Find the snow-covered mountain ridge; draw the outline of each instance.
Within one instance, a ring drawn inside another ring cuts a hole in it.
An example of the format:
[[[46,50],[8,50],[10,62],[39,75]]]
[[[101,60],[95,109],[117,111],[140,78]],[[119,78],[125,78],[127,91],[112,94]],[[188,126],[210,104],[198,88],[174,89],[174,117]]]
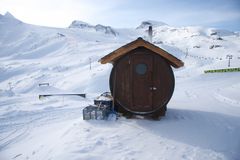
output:
[[[118,34],[116,31],[109,26],[105,26],[100,24],[98,24],[94,26],[89,24],[85,22],[74,20],[69,27],[69,28],[73,28],[92,30],[99,32],[102,32],[106,34],[111,34],[115,36]]]
[[[240,73],[204,74],[203,70],[210,69],[228,68],[228,62],[227,55],[233,55],[231,62],[231,67],[240,67],[240,36],[238,32],[196,26],[178,27],[171,26],[162,22],[150,21],[144,21],[137,27],[124,29],[101,25],[91,25],[85,22],[75,21],[67,28],[57,28],[45,27],[27,24],[15,18],[9,13],[0,16],[0,159],[50,159],[54,160],[69,159],[126,159],[164,159],[168,160],[175,159],[183,160],[190,159],[203,160],[207,159],[214,160],[237,160],[240,156],[239,152],[240,146]],[[178,69],[174,69],[176,84],[174,94],[168,106],[167,116],[158,121],[135,119],[126,119],[122,117],[117,121],[82,121],[82,108],[93,103],[93,99],[101,93],[109,90],[109,76],[112,64],[102,65],[98,62],[100,58],[121,46],[139,37],[147,38],[147,30],[149,25],[153,25],[153,43],[184,61],[185,67]],[[88,98],[72,97],[53,97],[42,100],[38,100],[38,95],[43,93],[86,93]],[[40,86],[41,83],[48,83],[50,86]]]

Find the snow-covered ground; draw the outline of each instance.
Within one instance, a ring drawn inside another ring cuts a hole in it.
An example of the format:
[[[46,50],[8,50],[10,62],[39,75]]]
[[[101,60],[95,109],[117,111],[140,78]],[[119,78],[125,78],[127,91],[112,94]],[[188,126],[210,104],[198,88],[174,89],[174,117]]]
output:
[[[139,119],[126,119],[122,116],[116,121],[82,121],[82,111],[83,107],[93,103],[93,99],[103,92],[108,91],[108,80],[112,65],[99,65],[98,60],[103,56],[123,45],[141,36],[146,38],[147,22],[143,23],[135,29],[117,29],[102,25],[93,26],[81,21],[74,21],[69,28],[53,28],[30,25],[14,18],[11,14],[0,15],[0,160],[45,160],[96,160],[105,159],[136,160],[140,159],[165,160],[240,160],[240,72],[230,73],[224,73],[204,74],[203,70],[226,68],[228,63],[226,56],[232,54],[231,67],[240,67],[240,33],[211,28],[193,27],[173,27],[161,22],[147,21],[153,24],[153,42],[176,56],[185,62],[185,67],[178,69],[174,69],[176,85],[174,94],[168,106],[167,115],[158,121]],[[38,95],[44,93],[87,93],[87,99],[79,97],[52,97],[39,99]],[[39,86],[40,83],[49,83],[49,86]]]

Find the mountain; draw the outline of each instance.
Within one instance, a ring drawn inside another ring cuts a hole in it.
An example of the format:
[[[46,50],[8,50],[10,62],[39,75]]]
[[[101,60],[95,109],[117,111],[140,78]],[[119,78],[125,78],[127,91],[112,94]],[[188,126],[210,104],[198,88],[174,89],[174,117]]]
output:
[[[0,24],[5,22],[10,23],[13,25],[14,24],[18,24],[23,22],[19,20],[14,17],[11,13],[7,12],[3,15],[0,14]]]
[[[81,21],[74,20],[69,27],[70,28],[78,28],[82,29],[89,28],[93,28],[93,26],[85,22]]]
[[[238,32],[195,26],[174,27],[161,22],[146,21],[141,23],[137,28],[122,29],[99,25],[91,25],[85,22],[75,21],[67,28],[55,28],[26,24],[15,18],[10,14],[0,15],[0,138],[0,159],[50,159],[54,160],[65,159],[90,159],[94,160],[103,159],[160,159],[178,159],[182,160],[191,159],[200,160],[204,159],[219,160],[238,159],[240,156],[239,152],[240,118],[240,100],[239,96],[240,84],[240,72],[216,73],[205,74],[204,71],[209,69],[238,68],[240,63],[240,36]],[[108,120],[104,121],[82,121],[82,109],[88,105],[93,104],[93,99],[102,93],[109,90],[109,78],[112,68],[111,64],[102,65],[97,61],[107,54],[139,37],[147,38],[147,30],[149,25],[153,26],[153,43],[184,61],[184,67],[173,70],[175,78],[175,90],[172,98],[168,106],[167,115],[159,121],[155,121],[144,119],[140,116],[135,119],[127,119],[120,117],[115,121]],[[53,93],[86,93],[87,98],[55,96],[42,99],[41,94],[50,94]],[[231,67],[228,67],[229,60],[226,55],[232,55]]]
[[[4,16],[5,18],[12,19],[16,19],[10,12],[6,12]]]
[[[84,29],[91,30],[95,30],[97,32],[101,32],[106,34],[110,34],[116,36],[119,34],[113,29],[109,26],[100,25],[100,24],[94,26],[89,24],[85,22],[74,20],[69,27],[70,28]]]

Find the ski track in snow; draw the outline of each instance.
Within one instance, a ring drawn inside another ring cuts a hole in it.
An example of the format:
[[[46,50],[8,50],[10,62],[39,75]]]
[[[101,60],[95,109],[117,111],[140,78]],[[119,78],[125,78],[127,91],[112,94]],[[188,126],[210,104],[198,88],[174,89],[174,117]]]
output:
[[[110,160],[114,159],[121,160],[143,160],[147,159],[156,160],[239,160],[240,154],[240,73],[225,73],[203,74],[204,70],[208,69],[225,68],[227,63],[225,56],[231,52],[234,56],[232,67],[239,67],[240,48],[238,44],[240,43],[239,33],[208,28],[198,27],[172,27],[159,22],[159,26],[154,26],[153,42],[183,60],[185,64],[184,68],[174,70],[176,82],[175,91],[168,107],[167,115],[159,121],[139,118],[131,119],[120,118],[116,121],[112,120],[106,121],[82,121],[82,108],[92,103],[94,97],[108,90],[108,80],[112,65],[101,65],[97,62],[100,58],[128,42],[135,39],[139,36],[146,37],[144,25],[137,29],[115,29],[119,35],[115,36],[89,29],[69,28],[64,29],[43,27],[29,25],[12,18],[0,16],[0,156],[0,160],[64,160],[68,159],[79,160]],[[87,93],[87,98],[73,97],[51,97],[39,101],[38,95],[45,93]],[[49,82],[49,86],[39,87],[38,83]],[[210,49],[210,47],[217,44],[221,47]],[[186,48],[188,48],[188,56],[185,55]],[[89,70],[90,59],[92,69]],[[220,36],[224,40],[217,40]],[[223,61],[218,59],[223,57]]]

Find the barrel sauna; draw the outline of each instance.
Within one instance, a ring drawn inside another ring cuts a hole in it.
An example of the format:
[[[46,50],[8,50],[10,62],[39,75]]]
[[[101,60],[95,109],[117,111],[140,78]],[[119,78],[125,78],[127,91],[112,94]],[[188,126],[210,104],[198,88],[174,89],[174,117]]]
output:
[[[130,43],[123,46],[107,55],[99,61],[103,64],[110,62],[114,64],[110,76],[109,85],[110,83],[110,88],[113,98],[115,110],[126,115],[149,115],[154,118],[158,118],[160,116],[164,116],[167,109],[167,104],[171,98],[173,94],[174,88],[175,83],[174,76],[171,66],[178,68],[183,66],[183,62],[162,49],[146,41],[140,38]]]

